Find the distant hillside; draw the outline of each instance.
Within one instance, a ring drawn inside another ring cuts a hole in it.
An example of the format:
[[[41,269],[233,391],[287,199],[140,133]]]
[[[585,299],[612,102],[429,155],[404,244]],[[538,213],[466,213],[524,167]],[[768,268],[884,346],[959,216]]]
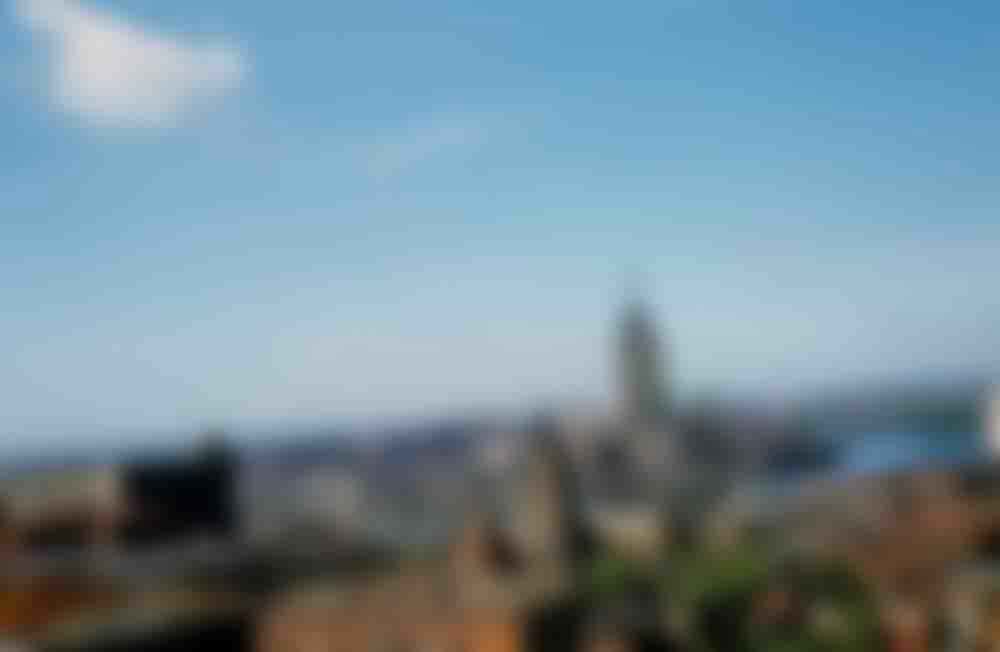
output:
[[[422,466],[426,464],[457,462],[466,458],[474,448],[492,429],[490,421],[472,419],[446,420],[398,425],[387,428],[365,431],[322,430],[286,434],[280,437],[244,447],[247,463],[264,463],[293,471],[300,468],[320,466],[360,465],[382,469]]]
[[[888,425],[904,425],[908,427],[932,432],[951,433],[968,433],[978,431],[983,396],[988,384],[985,379],[974,377],[917,383],[901,383],[890,385],[866,385],[838,392],[803,403],[801,412],[806,420],[824,429],[853,428],[876,428]]]
[[[322,430],[288,435],[263,442],[256,442],[242,447],[244,459],[248,464],[265,463],[269,465],[281,467],[290,471],[318,466],[335,466],[356,464],[362,459],[363,450],[355,441],[340,431]]]
[[[384,433],[384,442],[378,451],[377,458],[380,464],[388,466],[406,465],[418,461],[446,461],[450,459],[458,460],[469,455],[473,449],[492,428],[485,422],[468,420],[464,421],[443,422],[410,428],[400,428]]]

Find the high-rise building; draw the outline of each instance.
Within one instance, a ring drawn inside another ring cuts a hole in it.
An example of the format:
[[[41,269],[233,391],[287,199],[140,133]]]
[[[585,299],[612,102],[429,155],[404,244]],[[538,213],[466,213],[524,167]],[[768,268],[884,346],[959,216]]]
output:
[[[641,301],[633,300],[626,306],[619,328],[619,353],[620,377],[624,415],[631,427],[647,428],[661,428],[669,412],[669,395],[662,376],[660,343],[654,322],[646,306]]]
[[[661,341],[651,312],[643,302],[634,299],[626,305],[619,323],[618,345],[623,441],[629,463],[628,485],[635,502],[658,505],[663,501],[668,502],[667,510],[673,514],[679,512],[677,502],[685,502],[685,492],[700,472],[691,456],[690,435],[675,418],[669,382],[666,378]]]

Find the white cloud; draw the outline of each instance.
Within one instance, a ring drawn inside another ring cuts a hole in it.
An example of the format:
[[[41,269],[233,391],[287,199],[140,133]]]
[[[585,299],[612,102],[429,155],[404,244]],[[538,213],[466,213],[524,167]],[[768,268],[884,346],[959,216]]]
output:
[[[39,53],[44,66],[46,91],[56,108],[97,125],[142,127],[172,125],[195,110],[221,98],[238,87],[246,75],[246,63],[240,50],[227,43],[201,43],[155,33],[107,12],[83,5],[76,0],[14,0],[14,16],[20,24],[41,36],[46,49]]]
[[[450,151],[467,149],[483,144],[487,135],[487,130],[483,121],[464,116],[442,116],[416,121],[378,141],[369,149],[368,168],[373,177],[384,179],[408,171]]]

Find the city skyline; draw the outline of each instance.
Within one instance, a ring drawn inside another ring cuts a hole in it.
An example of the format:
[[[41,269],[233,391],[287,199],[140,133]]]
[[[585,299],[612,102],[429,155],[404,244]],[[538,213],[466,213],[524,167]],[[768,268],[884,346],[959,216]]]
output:
[[[627,10],[514,2],[491,8],[436,1],[417,8],[388,0],[366,7],[307,2],[297,7],[139,0],[18,0],[4,3],[0,27],[0,360],[0,446],[4,451],[109,431],[166,433],[214,424],[399,418],[561,399],[606,400],[614,387],[613,323],[625,295],[622,274],[636,268],[669,350],[679,394],[716,389],[777,395],[870,379],[995,374],[1000,366],[1000,299],[989,283],[1000,274],[995,109],[1000,99],[992,66],[1000,7],[977,1],[958,9],[850,2],[819,8],[778,1],[738,5],[717,1],[638,4]]]

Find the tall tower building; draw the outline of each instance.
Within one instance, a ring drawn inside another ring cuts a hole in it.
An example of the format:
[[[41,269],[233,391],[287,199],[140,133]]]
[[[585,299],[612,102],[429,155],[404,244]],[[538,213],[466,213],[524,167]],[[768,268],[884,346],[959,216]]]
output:
[[[662,426],[669,413],[669,397],[662,377],[660,345],[654,322],[645,305],[634,299],[625,308],[619,328],[619,358],[622,399],[625,416],[632,426],[643,428],[657,428]]]

